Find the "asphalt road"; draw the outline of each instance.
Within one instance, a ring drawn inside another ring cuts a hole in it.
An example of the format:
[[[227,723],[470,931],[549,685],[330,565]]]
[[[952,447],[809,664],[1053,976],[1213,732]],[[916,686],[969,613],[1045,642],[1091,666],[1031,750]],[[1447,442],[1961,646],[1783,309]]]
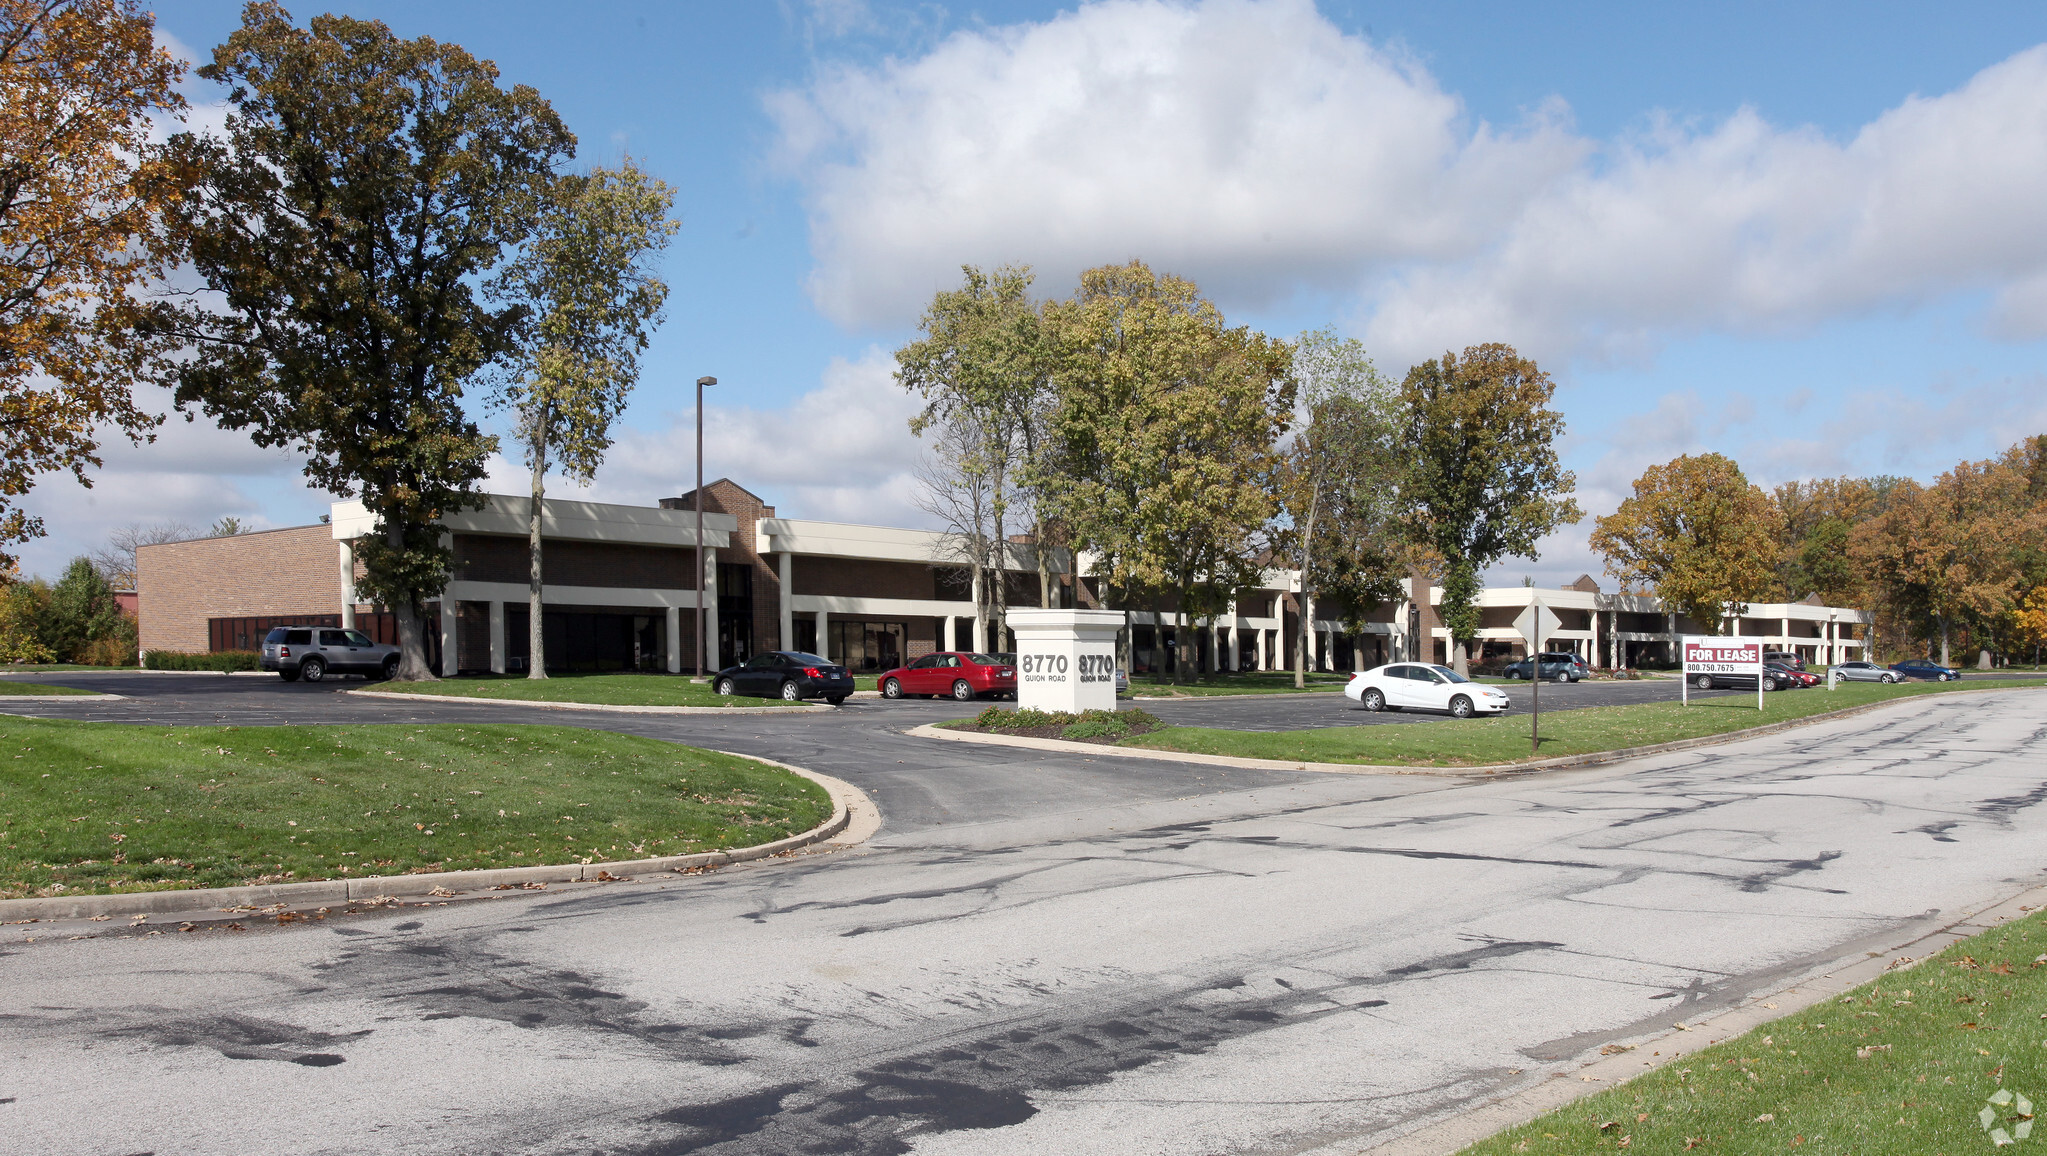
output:
[[[605,717],[605,726],[685,729],[706,745],[810,750],[808,764],[863,782],[891,814],[881,837],[852,852],[565,896],[530,896],[243,931],[24,942],[34,928],[0,928],[0,1132],[10,1150],[57,1153],[482,1152],[528,1153],[1197,1154],[1347,1151],[1537,1080],[1608,1043],[1702,1014],[1843,953],[1882,947],[2043,878],[2047,695],[2030,690],[1935,698],[1759,739],[1597,769],[1506,780],[1280,774],[1219,776],[1170,763],[1047,758],[905,739],[894,729],[938,704],[778,719]],[[362,699],[250,693],[176,691],[128,717],[367,721]]]

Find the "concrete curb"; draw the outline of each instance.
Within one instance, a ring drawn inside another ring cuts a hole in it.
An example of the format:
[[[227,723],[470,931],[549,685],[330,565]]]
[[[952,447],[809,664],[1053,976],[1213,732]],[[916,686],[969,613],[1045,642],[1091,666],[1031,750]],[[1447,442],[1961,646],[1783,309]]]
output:
[[[770,858],[826,841],[842,847],[866,840],[879,828],[879,810],[860,788],[842,780],[762,757],[716,751],[793,772],[822,786],[832,798],[833,812],[826,822],[811,830],[773,842],[743,848],[650,859],[428,873],[236,887],[0,900],[0,922],[41,921],[198,910],[355,903],[395,897],[520,887],[530,884],[619,881],[635,876],[682,872]]]
[[[594,704],[562,701],[499,699],[454,695],[424,694],[356,689],[344,692],[351,695],[412,702],[475,703],[498,706],[518,706],[538,709],[590,711],[609,713],[704,715],[784,714],[813,713],[837,709],[827,704],[804,704],[796,706],[712,707]]]
[[[1714,735],[1550,759],[1459,767],[1396,766],[1262,759],[1114,746],[1074,741],[958,731],[927,724],[908,730],[910,736],[1000,745],[1055,752],[1158,760],[1248,769],[1287,770],[1337,774],[1458,776],[1513,774],[1596,765],[1732,742],[1907,704],[1929,702],[1963,694],[1980,694],[2047,689],[2035,687],[1998,687],[1920,695],[1866,704]]]
[[[86,702],[120,700],[126,700],[128,696],[102,692],[71,695],[0,695],[0,708],[11,702]]]
[[[1448,1156],[1474,1143],[1721,1043],[1840,995],[1896,968],[1911,966],[1961,940],[2047,906],[2047,887],[2033,887],[1880,951],[1862,950],[1807,971],[1792,985],[1745,998],[1737,1007],[1647,1037],[1627,1037],[1619,1054],[1600,1056],[1575,1068],[1555,1072],[1526,1087],[1503,1094],[1392,1139],[1340,1142],[1311,1149],[1300,1156]],[[1652,1047],[1650,1058],[1639,1055],[1642,1047]]]

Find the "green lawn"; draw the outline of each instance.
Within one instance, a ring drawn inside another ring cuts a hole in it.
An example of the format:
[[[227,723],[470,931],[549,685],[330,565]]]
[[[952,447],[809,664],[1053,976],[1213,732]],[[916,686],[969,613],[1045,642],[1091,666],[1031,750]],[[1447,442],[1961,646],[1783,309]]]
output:
[[[2047,932],[2047,921],[2037,914],[1967,939],[1914,966],[1598,1093],[1462,1150],[1469,1156],[1700,1151],[1731,1156],[1792,1151],[1947,1154],[1995,1150],[1999,1128],[2010,1141],[2029,1132],[2035,1101],[2047,1106]],[[2047,1140],[2045,1133],[2018,1142],[2019,1151]]]
[[[33,682],[9,680],[0,680],[0,696],[23,695],[81,695],[102,693],[94,690]]]
[[[49,664],[8,664],[0,667],[0,673],[81,672],[90,671],[107,672],[136,671],[136,666],[116,667],[60,663]]]
[[[1515,696],[1517,712],[1507,717],[1461,720],[1424,715],[1434,721],[1406,725],[1357,725],[1284,732],[1252,732],[1179,726],[1124,740],[1120,745],[1228,756],[1380,765],[1461,766],[1531,760],[1531,720],[1523,694]],[[1765,710],[1757,711],[1753,696],[1739,695],[1695,700],[1688,707],[1676,701],[1680,688],[1674,681],[1668,686],[1672,701],[1548,712],[1541,715],[1542,758],[1591,753],[1712,735],[1889,699],[1994,687],[2042,688],[2037,680],[1946,683],[1846,684],[1831,692],[1820,688],[1772,693],[1765,697]]]
[[[401,873],[643,858],[765,843],[812,828],[830,815],[829,796],[809,780],[756,762],[645,738],[567,727],[494,724],[164,728],[0,716],[0,897],[205,887]]]
[[[505,700],[569,702],[608,705],[737,706],[783,705],[780,699],[717,696],[710,683],[695,683],[687,676],[660,674],[611,673],[603,674],[559,674],[538,681],[519,675],[470,675],[434,682],[376,684],[375,689],[389,692]]]

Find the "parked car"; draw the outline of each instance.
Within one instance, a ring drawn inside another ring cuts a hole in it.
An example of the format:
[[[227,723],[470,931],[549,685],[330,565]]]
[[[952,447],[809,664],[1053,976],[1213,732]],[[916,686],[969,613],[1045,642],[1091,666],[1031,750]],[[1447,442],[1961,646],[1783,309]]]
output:
[[[1004,662],[1004,656],[974,652],[946,651],[925,655],[879,676],[878,685],[884,698],[948,696],[959,701],[969,701],[984,696],[1014,696],[1017,684],[1014,658]]]
[[[1764,651],[1763,658],[1766,663],[1777,663],[1791,670],[1803,672],[1807,669],[1804,659],[1794,652],[1786,652]]]
[[[1820,677],[1808,671],[1791,667],[1783,663],[1772,661],[1766,661],[1766,669],[1776,676],[1781,685],[1794,688],[1808,688],[1821,682]]]
[[[1850,661],[1837,664],[1831,668],[1843,681],[1872,681],[1888,684],[1900,682],[1904,676],[1894,671],[1867,661]]]
[[[1590,677],[1591,670],[1582,657],[1574,654],[1561,652],[1545,652],[1540,655],[1541,667],[1540,676],[1547,681],[1573,682]],[[1523,658],[1507,665],[1501,671],[1502,677],[1525,680],[1530,678],[1531,663],[1529,659]]]
[[[1431,664],[1395,663],[1354,674],[1343,693],[1369,711],[1416,709],[1445,711],[1455,717],[1467,718],[1479,713],[1496,714],[1509,710],[1512,703],[1505,693],[1493,687],[1477,684],[1450,668]]]
[[[741,664],[720,670],[713,678],[715,692],[722,696],[745,695],[760,697],[778,697],[786,701],[820,698],[833,705],[840,705],[855,689],[854,677],[845,668],[815,654],[793,651],[770,651],[755,656]]]
[[[263,641],[261,669],[279,673],[283,681],[321,682],[330,675],[358,674],[371,678],[389,679],[394,676],[400,661],[398,646],[376,643],[360,631],[346,628],[278,626],[270,630]]]
[[[1692,686],[1701,690],[1718,689],[1755,690],[1757,683],[1756,675],[1713,673],[1696,673],[1689,676]],[[1795,674],[1785,668],[1766,663],[1762,674],[1763,690],[1776,691],[1804,685],[1796,679]]]
[[[1933,662],[1929,659],[1910,659],[1892,665],[1890,669],[1906,677],[1942,682],[1961,678],[1961,670],[1945,667]]]

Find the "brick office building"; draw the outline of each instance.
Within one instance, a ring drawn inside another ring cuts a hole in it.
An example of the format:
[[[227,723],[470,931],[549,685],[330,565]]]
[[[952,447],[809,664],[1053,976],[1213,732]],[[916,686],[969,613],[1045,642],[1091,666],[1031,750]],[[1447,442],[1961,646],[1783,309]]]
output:
[[[971,578],[947,535],[932,531],[786,518],[738,484],[723,478],[704,487],[705,628],[718,667],[767,649],[821,653],[858,671],[879,671],[937,649],[1008,650],[1005,640],[977,636]],[[684,671],[696,664],[696,495],[687,493],[648,507],[548,499],[543,520],[546,648],[550,667]],[[254,648],[270,626],[291,623],[355,625],[394,641],[391,618],[357,597],[353,541],[375,528],[359,502],[335,503],[327,524],[140,548],[138,552],[141,649],[196,651]],[[441,671],[523,671],[528,657],[527,498],[491,495],[483,508],[448,516],[442,530],[455,558],[445,596],[429,606],[429,658]],[[1670,615],[1650,595],[1602,594],[1591,578],[1556,591],[1507,586],[1481,592],[1478,649],[1492,656],[1523,651],[1511,624],[1538,597],[1561,619],[1544,649],[1576,651],[1598,665],[1662,657],[1680,634],[1705,632]],[[1175,643],[1189,632],[1200,670],[1281,670],[1294,664],[1301,598],[1295,573],[1273,569],[1214,619],[1193,625],[1167,604],[1131,610],[1127,654],[1135,674],[1171,668]],[[1375,608],[1353,636],[1342,623],[1318,618],[1309,637],[1310,668],[1366,667],[1402,658],[1447,661],[1450,641],[1435,610],[1442,592],[1417,575],[1405,580],[1399,602]],[[1722,628],[1822,662],[1858,656],[1866,649],[1867,613],[1804,603],[1753,607]],[[1008,605],[1039,605],[1036,557],[1028,540],[1007,545],[1004,576]],[[1052,558],[1054,606],[1098,606],[1097,588],[1083,557],[1077,579],[1063,552]]]

